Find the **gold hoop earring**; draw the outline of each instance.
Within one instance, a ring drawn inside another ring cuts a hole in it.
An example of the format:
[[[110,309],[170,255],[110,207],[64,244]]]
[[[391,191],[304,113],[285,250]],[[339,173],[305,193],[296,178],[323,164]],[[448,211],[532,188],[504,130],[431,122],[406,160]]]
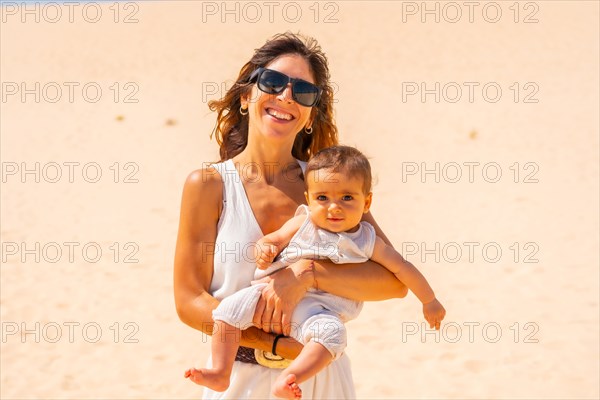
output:
[[[305,133],[309,135],[312,134],[313,128],[311,127],[306,128],[305,126],[305,130],[304,128]]]
[[[244,116],[249,114],[248,108],[243,108],[243,106],[240,106],[240,111],[239,109],[240,114]]]

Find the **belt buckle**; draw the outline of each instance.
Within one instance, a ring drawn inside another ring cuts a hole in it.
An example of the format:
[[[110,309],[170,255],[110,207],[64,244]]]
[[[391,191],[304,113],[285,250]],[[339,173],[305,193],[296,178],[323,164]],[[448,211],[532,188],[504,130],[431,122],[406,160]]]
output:
[[[273,355],[271,352],[265,351],[259,349],[255,349],[255,357],[257,362],[261,365],[269,368],[278,369],[283,369],[287,367],[291,364],[292,360],[286,359],[282,357],[277,355]]]

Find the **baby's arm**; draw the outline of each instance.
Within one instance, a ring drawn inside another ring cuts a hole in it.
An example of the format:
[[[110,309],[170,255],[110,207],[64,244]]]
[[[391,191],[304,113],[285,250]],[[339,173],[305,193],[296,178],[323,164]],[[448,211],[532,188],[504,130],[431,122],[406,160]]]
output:
[[[269,266],[282,249],[288,245],[291,239],[301,226],[306,219],[306,215],[298,215],[287,221],[280,229],[268,234],[259,240],[256,244],[255,251],[255,255],[258,268],[263,270],[269,267]]]
[[[440,323],[445,315],[445,310],[436,298],[435,294],[425,278],[411,263],[407,261],[392,247],[384,242],[381,238],[377,237],[371,259],[380,264],[389,270],[415,294],[423,304],[423,311],[426,319],[432,328],[439,329]]]

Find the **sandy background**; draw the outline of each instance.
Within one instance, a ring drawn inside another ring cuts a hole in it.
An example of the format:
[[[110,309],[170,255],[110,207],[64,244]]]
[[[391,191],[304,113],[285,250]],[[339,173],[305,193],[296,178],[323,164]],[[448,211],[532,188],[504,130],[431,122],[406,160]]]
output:
[[[227,3],[233,14],[225,14],[220,2],[174,2],[80,4],[71,11],[61,2],[59,12],[35,2],[26,9],[39,13],[39,22],[22,7],[4,3],[0,28],[2,97],[0,118],[2,171],[1,212],[2,257],[0,302],[2,327],[0,397],[9,399],[60,399],[199,398],[202,389],[181,378],[183,368],[206,359],[210,347],[205,337],[177,320],[172,293],[172,264],[182,185],[189,172],[217,158],[217,145],[209,138],[215,119],[205,103],[223,93],[255,49],[273,34],[289,29],[316,36],[327,54],[337,91],[336,115],[343,143],[355,145],[370,156],[377,179],[373,212],[389,238],[426,274],[448,311],[446,325],[439,338],[425,330],[417,298],[367,304],[359,319],[349,324],[350,353],[359,398],[420,399],[471,398],[534,399],[599,398],[599,173],[599,4],[594,1],[555,1],[478,3],[469,22],[469,7],[453,4],[429,2],[426,7],[439,10],[439,22],[424,12],[421,2],[277,2],[271,17],[265,3]],[[439,96],[408,93],[423,82],[429,90],[440,82]],[[439,177],[421,172],[439,163]],[[465,82],[474,82],[472,102]]]

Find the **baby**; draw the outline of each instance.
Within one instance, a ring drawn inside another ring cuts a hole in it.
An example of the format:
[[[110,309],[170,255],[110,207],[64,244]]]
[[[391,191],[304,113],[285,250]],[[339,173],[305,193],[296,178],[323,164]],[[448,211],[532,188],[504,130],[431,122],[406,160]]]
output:
[[[302,258],[328,258],[337,264],[360,263],[370,259],[387,268],[415,294],[422,303],[424,316],[431,326],[439,329],[445,310],[420,272],[389,245],[377,236],[372,225],[361,221],[362,216],[369,211],[372,197],[370,164],[364,155],[354,148],[345,146],[334,146],[319,151],[307,164],[305,175],[307,205],[299,206],[294,217],[288,221],[278,230],[260,239],[254,248],[258,268],[255,279],[268,275]],[[309,290],[293,312],[291,336],[304,344],[303,351],[280,374],[272,389],[273,396],[298,400],[302,395],[299,385],[317,373],[342,354],[346,346],[346,332],[344,323],[357,317],[362,307],[362,303],[318,290]],[[227,390],[235,356],[239,347],[240,330],[251,326],[256,304],[266,283],[259,283],[243,289],[224,299],[213,312],[216,332],[237,332],[220,338],[215,333],[212,338],[212,369],[188,369],[184,375],[196,383],[218,391]]]

